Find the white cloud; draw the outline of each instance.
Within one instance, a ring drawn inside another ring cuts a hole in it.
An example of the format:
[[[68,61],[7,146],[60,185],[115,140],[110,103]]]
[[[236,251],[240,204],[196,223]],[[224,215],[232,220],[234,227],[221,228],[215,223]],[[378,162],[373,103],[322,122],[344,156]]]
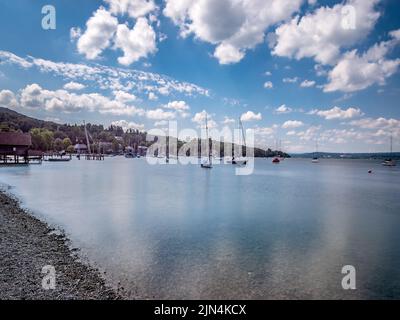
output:
[[[277,28],[275,32],[276,41],[273,46],[273,54],[279,56],[299,59],[308,57],[313,58],[319,63],[326,64],[333,64],[339,58],[341,48],[348,48],[365,38],[373,28],[380,15],[376,9],[376,5],[380,0],[349,0],[342,4],[337,4],[332,7],[321,7],[310,13],[302,17],[297,17]],[[353,12],[355,15],[355,20],[351,21]],[[353,29],[352,21],[355,24]]]
[[[154,124],[155,127],[163,127],[168,125],[168,121],[166,120],[159,120],[161,121],[156,121]]]
[[[247,111],[247,112],[241,115],[241,121],[245,122],[254,121],[258,121],[262,120],[262,116],[261,113],[257,113],[257,114],[252,111]]]
[[[33,63],[10,52],[6,51],[0,51],[0,65],[5,63],[18,65],[19,66],[23,68],[29,68],[33,66]]]
[[[122,15],[127,14],[133,18],[138,18],[146,15],[156,9],[156,6],[153,0],[105,0],[110,6],[110,12],[116,15]]]
[[[60,77],[62,80],[66,79],[78,82],[83,81],[88,82],[88,86],[92,87],[94,86],[104,90],[119,90],[128,91],[132,90],[136,93],[144,93],[149,95],[150,100],[156,97],[155,93],[160,91],[165,94],[181,94],[187,96],[194,96],[199,95],[209,97],[210,95],[209,90],[196,85],[192,83],[178,81],[164,75],[131,69],[124,69],[100,65],[98,64],[94,65],[78,64],[59,62],[31,57],[22,58],[6,51],[0,51],[0,64],[10,64],[25,68],[37,68],[40,72],[49,74]]]
[[[156,96],[153,92],[150,92],[148,95],[148,99],[152,101],[154,101],[158,100],[157,94]]]
[[[164,109],[159,108],[154,110],[149,110],[146,112],[146,116],[148,119],[155,120],[171,120],[175,119],[175,113],[167,111],[162,110]]]
[[[49,111],[58,111],[68,113],[86,110],[90,112],[98,112],[102,114],[123,115],[135,116],[136,115],[144,115],[144,110],[124,103],[120,101],[114,100],[97,93],[81,94],[71,93],[65,90],[59,90],[53,91],[44,89],[37,84],[34,83],[21,90],[19,97],[19,104],[22,108],[37,109],[43,109]]]
[[[251,49],[264,41],[266,29],[271,26],[279,22],[290,18],[294,12],[298,11],[303,0],[221,0],[217,1],[211,0],[166,0],[166,5],[163,13],[172,20],[175,25],[179,26],[182,37],[186,37],[190,34],[194,34],[196,38],[207,42],[217,46],[213,55],[218,59],[221,64],[235,63],[241,60],[245,56],[246,50]]]
[[[348,52],[341,58],[336,66],[329,72],[328,76],[329,82],[324,87],[325,92],[341,91],[346,92],[352,92],[362,90],[367,88],[374,84],[384,85],[387,78],[393,75],[398,69],[400,65],[400,58],[391,60],[386,58],[391,49],[400,43],[400,30],[390,32],[391,40],[382,42],[371,47],[368,51],[361,55],[355,50]]]
[[[71,81],[73,82],[70,82],[64,85],[64,89],[69,90],[73,90],[77,91],[81,90],[85,88],[85,85],[84,85],[80,83],[75,82]]]
[[[320,110],[316,109],[311,111],[310,114],[315,114],[328,120],[339,119],[349,119],[360,116],[363,114],[361,110],[359,108],[355,108],[351,107],[345,110],[342,109],[336,106],[328,110]]]
[[[390,132],[391,130],[396,129],[400,129],[400,120],[391,118],[392,119],[387,119],[383,117],[382,117],[374,119],[375,118],[367,118],[356,120],[351,121],[349,124],[355,126],[365,129],[384,129]]]
[[[119,91],[114,91],[114,95],[116,100],[122,102],[122,103],[126,103],[131,102],[137,100],[137,97],[134,95],[121,90],[117,90]]]
[[[314,81],[308,80],[304,80],[300,85],[300,87],[305,88],[307,88],[315,86],[316,82]]]
[[[122,127],[124,131],[127,131],[129,129],[133,129],[141,131],[143,131],[145,127],[144,124],[140,124],[133,122],[129,122],[126,120],[119,120],[117,121],[113,121],[111,124],[114,126]]]
[[[73,41],[81,37],[82,33],[82,30],[78,27],[72,27],[70,30],[70,37],[71,41]]]
[[[273,87],[273,83],[270,81],[268,81],[264,83],[264,88],[268,89],[272,89]]]
[[[165,105],[164,104],[164,108],[169,109],[171,109],[177,111],[182,111],[189,110],[190,108],[185,101],[172,101]]]
[[[9,108],[13,108],[17,107],[18,104],[15,96],[13,92],[9,90],[1,90],[0,93],[0,106],[3,107]]]
[[[137,19],[136,23],[132,30],[129,29],[127,25],[123,24],[118,25],[115,40],[115,47],[120,49],[123,51],[124,55],[118,58],[118,62],[123,65],[127,66],[157,51],[156,40],[156,35],[151,25],[149,25],[146,18],[141,17]]]
[[[296,133],[300,140],[308,141],[313,140],[314,140],[318,137],[318,133],[321,128],[320,126],[312,126],[308,128],[307,129],[307,130]]]
[[[275,110],[276,113],[279,114],[284,114],[289,113],[293,111],[292,108],[288,107],[284,104],[282,105],[276,109]]]
[[[285,83],[296,83],[299,79],[298,77],[294,77],[292,78],[284,78],[282,81]]]
[[[227,125],[234,123],[235,123],[235,120],[226,116],[225,115],[223,122],[222,120],[222,124]]]
[[[111,15],[104,7],[100,7],[86,23],[86,29],[82,36],[79,39],[77,44],[78,52],[85,55],[87,59],[95,59],[101,54],[103,50],[110,46],[111,40],[117,30],[118,22],[117,18]]]
[[[297,128],[303,126],[304,124],[303,122],[296,120],[289,120],[282,124],[282,128],[287,129]]]

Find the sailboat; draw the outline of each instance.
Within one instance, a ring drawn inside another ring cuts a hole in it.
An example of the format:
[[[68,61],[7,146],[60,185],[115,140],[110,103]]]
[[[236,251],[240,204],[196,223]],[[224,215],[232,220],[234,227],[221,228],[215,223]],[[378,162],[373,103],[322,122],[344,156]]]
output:
[[[211,169],[212,167],[212,159],[210,150],[210,146],[209,144],[210,142],[208,132],[208,118],[206,114],[206,142],[208,153],[208,160],[206,162],[202,163],[201,162],[201,167],[207,169]]]
[[[243,142],[243,146],[239,140],[239,145],[241,149],[241,153],[242,157],[238,158],[234,158],[236,157],[233,155],[231,161],[228,162],[234,165],[239,165],[244,166],[246,165],[248,161],[246,157],[243,157],[243,147],[244,146],[246,149],[246,140],[243,125],[241,119],[239,119],[239,130],[241,131],[242,135]]]
[[[396,166],[396,161],[392,159],[392,157],[389,158],[384,160],[385,161],[381,164],[384,166],[388,166],[391,167]],[[393,138],[391,134],[390,139],[390,155],[392,155],[393,151],[393,146],[392,148],[393,142]]]
[[[312,161],[312,163],[319,163],[319,159],[317,155],[318,153],[318,139],[316,142],[316,147]]]
[[[272,161],[273,164],[278,164],[282,161],[281,160],[279,157],[279,154],[277,157],[276,155]],[[278,140],[276,140],[276,148],[275,148],[278,152],[279,147],[278,149]]]

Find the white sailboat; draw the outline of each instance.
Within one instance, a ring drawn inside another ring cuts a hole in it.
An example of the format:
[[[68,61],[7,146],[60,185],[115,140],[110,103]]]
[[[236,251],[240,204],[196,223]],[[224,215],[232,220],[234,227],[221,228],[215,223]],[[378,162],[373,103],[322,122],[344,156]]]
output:
[[[239,140],[239,145],[241,149],[241,157],[237,158],[233,155],[232,158],[228,163],[230,163],[234,165],[239,165],[243,166],[247,164],[248,160],[245,156],[244,158],[242,154],[243,146],[244,146],[246,149],[246,140],[243,125],[241,119],[239,119],[239,129],[241,132],[242,133],[243,145],[242,145],[240,141]]]
[[[314,154],[314,156],[312,160],[312,163],[319,163],[319,159],[317,155],[318,153],[318,140],[316,140],[316,148]]]
[[[396,166],[396,161],[392,159],[393,148],[392,144],[393,146],[393,138],[391,134],[390,139],[390,153],[391,157],[387,159],[386,158],[382,164],[383,166],[387,166],[391,167]]]
[[[208,158],[206,162],[201,163],[201,167],[207,169],[211,169],[212,167],[212,160],[210,148],[210,141],[208,133],[208,116],[206,115],[206,143],[208,154]]]

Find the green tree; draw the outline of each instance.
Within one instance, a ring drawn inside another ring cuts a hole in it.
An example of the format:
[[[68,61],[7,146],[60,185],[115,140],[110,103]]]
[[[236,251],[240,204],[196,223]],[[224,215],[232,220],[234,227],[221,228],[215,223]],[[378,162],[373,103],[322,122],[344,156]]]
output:
[[[62,140],[64,150],[67,150],[71,145],[72,147],[72,143],[70,139],[68,138],[64,138],[63,141]]]
[[[57,138],[54,140],[53,147],[55,151],[62,151],[64,148],[63,140],[59,139],[61,138]]]

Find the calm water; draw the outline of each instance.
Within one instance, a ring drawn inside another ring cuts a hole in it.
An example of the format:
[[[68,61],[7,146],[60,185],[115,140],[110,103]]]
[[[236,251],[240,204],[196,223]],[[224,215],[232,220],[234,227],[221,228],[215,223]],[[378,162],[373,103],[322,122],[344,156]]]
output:
[[[233,166],[216,166],[210,171],[194,166],[169,165],[149,166],[145,159],[107,158],[104,162],[74,160],[69,163],[44,163],[40,166],[0,168],[0,182],[13,186],[11,192],[18,196],[37,216],[65,230],[75,246],[82,248],[82,254],[107,273],[108,280],[114,284],[120,282],[130,293],[132,298],[211,298],[265,299],[286,298],[400,298],[400,168],[384,168],[376,161],[340,160],[323,160],[318,164],[312,164],[309,160],[291,159],[274,166],[270,160],[257,159],[255,173],[250,176],[235,176]],[[357,290],[349,292],[341,289],[341,267],[350,264],[357,268]],[[373,174],[366,173],[373,168]]]

